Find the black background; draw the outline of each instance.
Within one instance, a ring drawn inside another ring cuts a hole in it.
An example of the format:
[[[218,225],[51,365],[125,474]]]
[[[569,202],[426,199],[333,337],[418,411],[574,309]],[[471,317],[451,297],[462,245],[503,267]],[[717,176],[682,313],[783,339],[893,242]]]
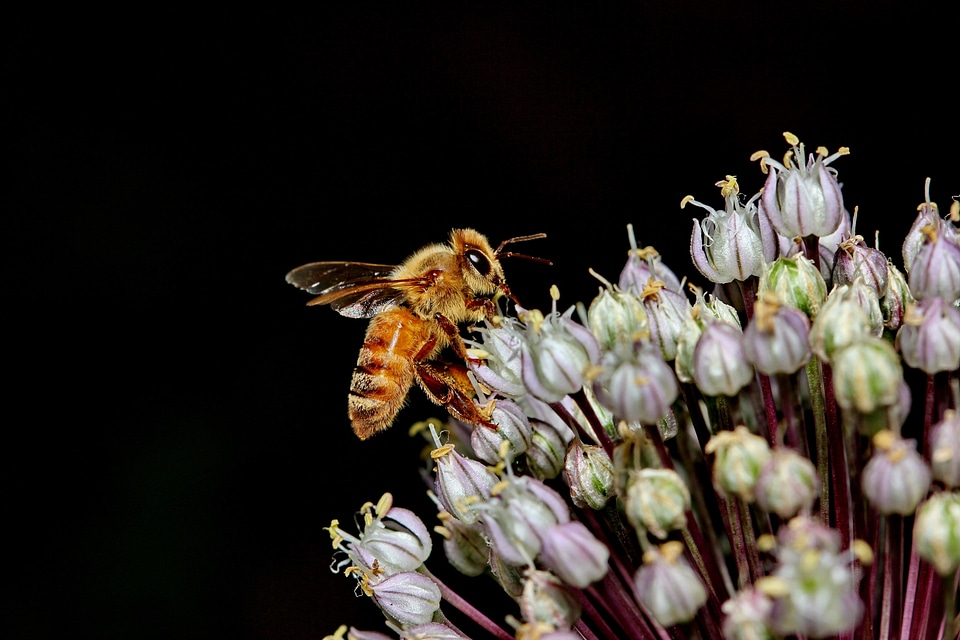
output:
[[[686,193],[721,207],[714,181],[734,173],[748,195],[763,184],[751,152],[763,148],[778,157],[787,149],[780,132],[794,131],[809,147],[849,145],[853,154],[836,162],[849,208],[860,206],[859,231],[900,263],[899,247],[930,175],[933,199],[945,210],[960,187],[957,28],[955,10],[889,2],[677,3],[519,4],[457,3],[382,7],[357,3],[296,13],[146,9],[9,17],[3,28],[2,148],[6,438],[4,469],[6,554],[5,638],[320,638],[341,623],[382,630],[372,603],[352,596],[352,582],[329,572],[330,546],[324,527],[335,517],[348,526],[360,505],[388,490],[435,525],[414,461],[421,445],[400,426],[364,444],[354,439],[345,416],[346,392],[365,324],[305,305],[308,296],[283,282],[286,271],[304,262],[338,259],[394,263],[457,226],[475,226],[494,241],[543,230],[549,238],[517,248],[555,261],[553,268],[516,259],[505,265],[516,293],[529,307],[547,307],[549,284],[560,285],[562,307],[594,297],[598,285],[588,267],[614,280],[627,255],[627,222],[678,272],[702,284],[687,255],[693,210],[677,206]],[[437,413],[415,392],[401,425]],[[452,581],[438,548],[428,565]]]

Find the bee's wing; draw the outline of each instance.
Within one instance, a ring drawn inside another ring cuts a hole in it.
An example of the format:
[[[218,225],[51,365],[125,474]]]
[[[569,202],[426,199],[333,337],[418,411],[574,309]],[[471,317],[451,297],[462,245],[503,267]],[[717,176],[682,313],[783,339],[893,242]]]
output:
[[[390,275],[396,267],[387,265],[353,262],[317,262],[304,265],[289,272],[286,277],[287,282],[317,296],[307,304],[312,305],[323,305],[328,304],[342,315],[357,318],[370,318],[385,308],[398,304],[405,296],[404,286],[408,281],[392,280]]]

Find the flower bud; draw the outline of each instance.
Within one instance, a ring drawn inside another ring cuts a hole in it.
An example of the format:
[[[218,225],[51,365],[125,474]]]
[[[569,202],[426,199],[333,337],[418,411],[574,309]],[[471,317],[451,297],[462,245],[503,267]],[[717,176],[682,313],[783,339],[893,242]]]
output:
[[[833,272],[836,255],[841,243],[849,238],[852,233],[852,226],[851,217],[848,211],[844,209],[838,229],[831,234],[819,237],[818,245],[820,264],[820,272],[828,286],[833,285]],[[794,255],[801,250],[802,246],[802,242],[791,242],[789,251],[781,251],[781,255],[787,256]]]
[[[515,318],[505,317],[498,327],[489,325],[474,329],[484,337],[480,350],[480,357],[467,359],[468,364],[480,383],[510,398],[516,398],[526,393],[521,376],[521,344],[523,337],[523,328]]]
[[[884,326],[890,330],[895,331],[900,328],[906,308],[915,303],[915,299],[909,289],[906,278],[902,272],[888,260],[888,266],[887,289],[883,292],[880,302],[881,309],[884,320]]]
[[[469,640],[469,638],[462,635],[448,624],[436,622],[431,622],[426,624],[414,626],[401,631],[399,636],[400,640]]]
[[[582,522],[575,520],[549,527],[543,537],[540,559],[542,564],[567,584],[579,588],[584,588],[601,579],[607,574],[610,550],[592,534]]]
[[[827,166],[839,157],[848,153],[847,148],[842,148],[835,154],[828,156],[825,149],[818,147],[816,155],[810,154],[804,166],[804,145],[791,134],[784,134],[792,148],[782,164],[765,156],[763,162],[770,171],[762,192],[760,207],[779,234],[790,237],[822,236],[832,234],[840,224],[844,209],[840,186],[833,169]]]
[[[436,462],[435,492],[439,501],[448,512],[464,523],[471,524],[477,521],[477,515],[474,509],[476,504],[489,498],[491,490],[497,484],[497,479],[484,464],[461,455],[455,451],[451,443],[435,449],[431,454]]]
[[[774,292],[782,304],[802,310],[811,320],[815,318],[827,296],[826,284],[820,272],[812,262],[801,254],[797,254],[791,257],[782,257],[767,265],[758,283],[758,298],[769,292]]]
[[[556,629],[570,629],[580,617],[581,609],[578,601],[557,577],[546,571],[530,569],[526,572],[523,590],[518,602],[524,620],[528,622],[542,622]]]
[[[413,511],[392,506],[384,515],[370,519],[370,524],[366,526],[359,546],[376,559],[380,567],[389,573],[413,570],[421,566],[429,556],[432,550],[432,543],[428,529]]]
[[[741,389],[753,380],[755,372],[747,358],[743,342],[743,335],[740,330],[724,322],[708,322],[704,328],[694,350],[693,359],[693,374],[696,385],[705,395],[712,396],[724,395],[730,397],[736,396]]]
[[[947,221],[941,218],[936,204],[931,202],[929,194],[929,178],[925,185],[925,202],[918,207],[919,212],[905,238],[902,247],[903,264],[907,272],[910,272],[920,250],[923,245],[930,242],[933,237],[942,238],[949,242],[956,244],[960,239],[957,228]]]
[[[517,476],[498,485],[501,489],[497,496],[482,507],[482,517],[491,546],[504,561],[517,565],[530,565],[539,553],[542,545],[541,537],[548,527],[569,520],[569,511],[562,497],[543,483],[528,476]]]
[[[960,368],[960,310],[938,297],[925,298],[918,304],[908,308],[897,336],[896,342],[905,362],[911,367],[919,369],[931,375],[943,371],[953,371]]]
[[[960,298],[960,250],[955,233],[939,233],[936,226],[930,225],[921,229],[926,239],[920,246],[909,268],[908,284],[912,293],[918,300],[936,297],[952,302]]]
[[[599,402],[621,419],[630,422],[655,423],[667,412],[679,393],[676,377],[670,366],[664,361],[660,352],[648,343],[636,350],[622,348],[604,353],[601,363],[601,370],[593,382],[593,389]]]
[[[519,598],[523,591],[524,583],[523,566],[506,562],[492,546],[488,548],[488,565],[490,566],[492,575],[510,597],[515,599]]]
[[[842,285],[832,290],[811,325],[809,338],[812,351],[824,362],[829,363],[834,353],[838,350],[860,340],[871,333],[869,318],[866,311],[857,302],[856,298],[845,295],[850,289],[850,285]]]
[[[930,497],[917,511],[913,534],[915,547],[918,555],[924,560],[932,564],[939,575],[949,576],[955,573],[960,566],[960,492],[941,492]]]
[[[632,345],[635,341],[648,335],[647,315],[643,305],[637,294],[608,287],[601,289],[599,294],[592,302],[588,311],[588,323],[602,350],[611,349],[620,344]]]
[[[883,514],[891,514],[910,515],[916,510],[917,506],[926,495],[931,482],[930,471],[922,457],[916,450],[916,440],[902,440],[891,431],[882,431],[873,437],[874,449],[873,455],[863,469],[862,484],[864,494],[873,506]]]
[[[573,503],[580,508],[602,509],[615,492],[613,484],[613,462],[602,448],[595,446],[582,444],[579,439],[575,439],[568,448],[566,453],[563,473],[564,479],[570,490]]]
[[[790,449],[779,448],[774,450],[771,457],[761,470],[754,489],[756,500],[760,507],[766,511],[774,513],[784,519],[791,518],[799,512],[810,509],[819,495],[820,482],[815,466],[809,459]]]
[[[482,526],[479,522],[469,525],[458,520],[446,511],[442,511],[438,516],[443,526],[437,530],[444,536],[443,547],[448,562],[457,570],[465,575],[472,576],[480,575],[487,569],[488,549],[484,535]]]
[[[898,401],[900,385],[903,377],[899,356],[889,342],[881,338],[868,336],[855,343],[847,346],[833,354],[831,362],[833,370],[835,396],[838,404],[844,409],[855,409],[861,413],[870,413],[881,407],[886,407]]]
[[[597,342],[590,330],[569,318],[570,312],[561,315],[554,313],[546,318],[532,310],[526,314],[528,329],[526,339],[522,345],[522,376],[524,384],[530,394],[543,401],[550,403],[559,401],[566,395],[574,393],[582,388],[585,370],[598,362],[600,354]]]
[[[724,614],[722,626],[723,637],[728,640],[772,640],[773,636],[768,626],[773,607],[773,603],[770,598],[753,588],[747,588],[722,604],[721,609]]]
[[[532,476],[541,480],[552,479],[558,476],[563,470],[568,441],[567,435],[571,432],[558,430],[554,424],[549,422],[534,422],[534,428],[526,455],[527,466]]]
[[[671,531],[685,527],[687,523],[686,514],[691,505],[691,496],[688,488],[679,474],[670,469],[656,469],[648,468],[629,471],[626,491],[624,497],[626,515],[629,522],[638,530],[646,530],[658,538],[665,539]]]
[[[679,292],[664,288],[661,282],[657,281],[650,284],[641,291],[641,297],[646,310],[651,342],[659,346],[664,360],[671,361],[675,359],[677,354],[677,344],[685,322],[691,312],[691,306],[689,300]]]
[[[439,608],[441,600],[440,590],[434,581],[424,575],[414,571],[407,571],[394,574],[369,586],[374,600],[386,616],[402,627],[425,624],[431,622],[434,614]]]
[[[683,544],[675,540],[645,552],[642,565],[634,577],[635,589],[642,604],[662,627],[668,627],[693,620],[698,610],[706,603],[707,593],[702,581],[683,556]]]
[[[771,457],[771,451],[765,439],[750,432],[746,426],[740,425],[732,431],[721,431],[713,435],[704,448],[704,453],[716,455],[713,465],[713,483],[716,488],[727,495],[735,495],[748,502],[752,501],[754,488],[761,470]]]
[[[471,435],[471,447],[476,456],[481,460],[489,464],[496,464],[501,461],[501,447],[503,442],[509,443],[508,448],[509,456],[511,461],[527,450],[533,430],[526,416],[517,404],[508,400],[497,400],[491,415],[491,422],[496,425],[496,429],[480,425],[473,429]]]
[[[863,283],[870,287],[878,299],[886,290],[888,273],[886,256],[877,249],[868,247],[861,236],[856,235],[840,243],[836,256],[832,276],[832,281],[834,286],[852,283],[856,279],[862,279]]]
[[[933,478],[941,482],[949,489],[960,487],[960,417],[955,410],[949,409],[944,412],[944,419],[932,428],[930,440],[931,452],[931,469]]]
[[[661,255],[652,247],[637,249],[635,239],[633,235],[632,225],[628,225],[631,246],[626,264],[621,272],[619,280],[619,288],[624,291],[631,291],[638,294],[645,288],[651,279],[664,282],[667,288],[673,291],[679,291],[681,287],[680,280],[670,268],[662,263]]]
[[[781,305],[773,293],[769,293],[755,304],[753,318],[743,332],[744,350],[748,358],[761,373],[772,375],[782,373],[794,373],[809,361],[811,354],[809,339],[810,323],[806,315],[797,309]]]

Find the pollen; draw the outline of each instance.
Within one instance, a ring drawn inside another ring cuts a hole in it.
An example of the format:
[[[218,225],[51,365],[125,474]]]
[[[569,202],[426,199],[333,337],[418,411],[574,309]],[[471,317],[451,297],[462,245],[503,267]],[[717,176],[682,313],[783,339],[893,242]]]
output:
[[[864,565],[871,565],[874,560],[874,554],[872,548],[869,543],[861,539],[855,539],[852,544],[852,550],[856,558]]]
[[[455,449],[455,445],[452,443],[448,443],[431,451],[430,455],[432,459],[436,460],[443,457]]]
[[[721,188],[721,195],[725,198],[729,196],[739,194],[739,186],[735,176],[730,175],[726,175],[724,180],[719,181],[714,185]]]
[[[681,209],[685,208],[686,204],[687,204],[695,200],[694,196],[690,195],[686,195],[681,201],[680,206]]]
[[[790,146],[796,146],[800,141],[798,137],[790,132],[785,131],[782,135]]]

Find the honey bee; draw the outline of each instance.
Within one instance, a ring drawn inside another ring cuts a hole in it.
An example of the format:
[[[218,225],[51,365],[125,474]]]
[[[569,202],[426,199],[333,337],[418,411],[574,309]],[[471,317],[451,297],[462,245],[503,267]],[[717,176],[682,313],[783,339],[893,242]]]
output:
[[[297,267],[288,273],[285,281],[316,296],[307,305],[329,305],[343,316],[370,319],[352,379],[348,399],[348,413],[354,432],[362,441],[389,427],[404,403],[415,380],[430,400],[446,408],[451,415],[466,422],[491,426],[488,417],[473,400],[474,388],[464,363],[468,354],[458,326],[496,316],[496,300],[504,295],[515,300],[506,282],[499,258],[513,256],[549,263],[543,259],[502,251],[506,244],[545,237],[543,233],[511,238],[494,250],[485,236],[472,229],[453,229],[447,244],[433,244],[423,247],[398,266],[353,262],[316,262]],[[449,347],[458,360],[454,362],[441,358],[441,352]]]

